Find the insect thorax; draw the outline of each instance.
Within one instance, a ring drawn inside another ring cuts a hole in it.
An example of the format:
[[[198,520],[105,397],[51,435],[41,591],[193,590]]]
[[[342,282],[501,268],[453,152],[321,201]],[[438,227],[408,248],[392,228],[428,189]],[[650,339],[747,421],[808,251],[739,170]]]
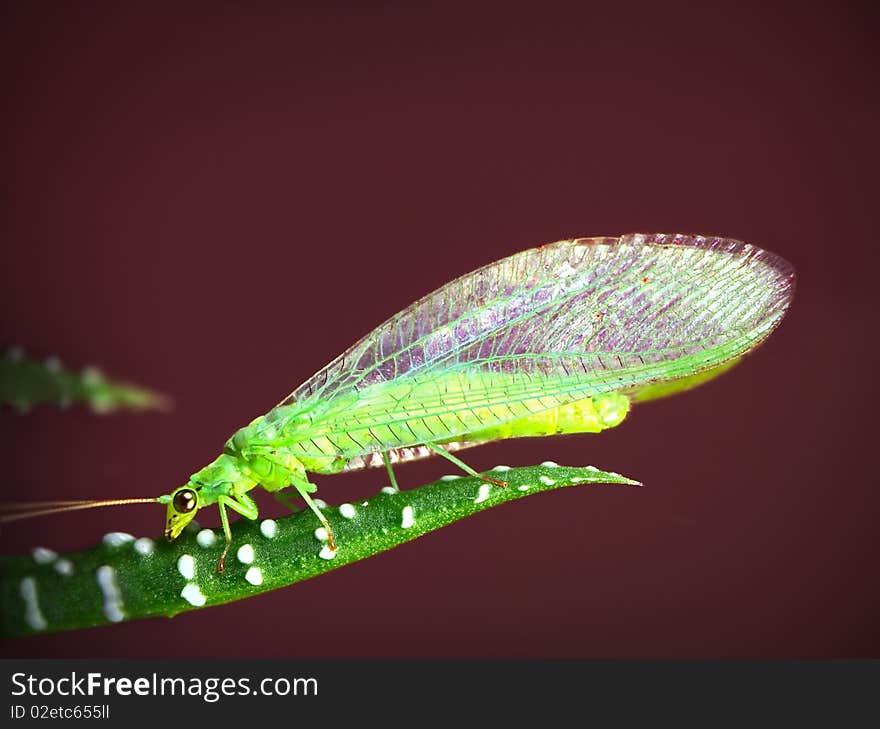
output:
[[[189,480],[191,487],[197,491],[200,507],[217,502],[218,497],[224,495],[232,495],[245,492],[257,485],[257,481],[253,478],[245,464],[237,457],[227,453],[223,453],[211,463],[192,475]]]
[[[238,431],[226,442],[224,449],[224,456],[234,460],[238,469],[246,478],[270,491],[275,491],[289,486],[293,480],[307,481],[305,474],[306,467],[284,447],[285,441],[279,436],[277,427],[263,415]]]

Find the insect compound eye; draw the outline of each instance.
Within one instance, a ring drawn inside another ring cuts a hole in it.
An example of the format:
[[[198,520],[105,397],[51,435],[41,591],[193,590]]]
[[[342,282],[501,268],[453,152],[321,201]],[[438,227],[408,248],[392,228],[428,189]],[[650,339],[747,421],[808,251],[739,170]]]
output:
[[[176,492],[173,499],[173,506],[176,511],[180,513],[186,513],[190,512],[196,508],[197,498],[195,492],[190,489],[181,489]]]

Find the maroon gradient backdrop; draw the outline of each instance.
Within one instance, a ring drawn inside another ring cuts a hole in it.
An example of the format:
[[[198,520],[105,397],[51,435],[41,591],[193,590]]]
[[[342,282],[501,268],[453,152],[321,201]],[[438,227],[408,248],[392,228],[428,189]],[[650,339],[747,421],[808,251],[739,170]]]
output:
[[[100,417],[81,412],[2,413],[3,499],[153,495],[170,490],[215,456],[229,434],[283,398],[292,388],[388,315],[460,273],[518,250],[560,238],[635,231],[700,232],[740,237],[779,253],[797,265],[799,290],[790,314],[767,344],[728,376],[691,393],[638,408],[624,425],[608,434],[498,443],[468,453],[475,468],[553,460],[611,468],[644,480],[646,489],[578,488],[532,498],[482,514],[386,554],[282,591],[187,615],[3,644],[3,653],[16,656],[555,657],[814,657],[878,655],[876,428],[870,411],[876,400],[876,305],[877,25],[859,5],[773,11],[767,3],[716,11],[620,4],[622,9],[430,9],[383,4],[380,9],[281,9],[273,3],[59,4],[5,3],[3,12],[5,248],[1,293],[3,340],[76,366],[92,363],[173,394],[173,413]],[[90,547],[109,529],[156,536],[163,525],[159,507],[137,507],[52,517],[3,529],[2,550],[15,553],[39,544],[62,550]],[[384,485],[382,472],[319,478],[320,495],[333,503],[365,497]],[[430,460],[399,469],[403,484],[419,485],[450,470]],[[282,512],[262,496],[266,514]]]

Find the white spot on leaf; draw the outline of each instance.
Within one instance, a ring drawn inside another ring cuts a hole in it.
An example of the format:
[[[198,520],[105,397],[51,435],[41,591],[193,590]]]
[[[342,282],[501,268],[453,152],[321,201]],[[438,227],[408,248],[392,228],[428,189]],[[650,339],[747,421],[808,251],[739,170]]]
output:
[[[196,541],[199,546],[203,548],[210,548],[216,543],[217,539],[215,532],[210,529],[201,529],[196,537]]]
[[[98,568],[96,572],[96,576],[98,584],[102,592],[104,600],[103,610],[106,617],[112,622],[120,622],[124,617],[123,606],[121,594],[117,583],[115,570],[107,564]]]
[[[510,469],[512,468],[506,465],[498,465],[491,469],[492,471],[505,472],[512,470]]]
[[[341,516],[347,519],[352,519],[356,516],[356,512],[355,508],[352,504],[348,503],[342,503],[339,508],[339,512]]]
[[[320,551],[318,556],[323,559],[327,560],[331,560],[336,556],[337,552],[336,550],[330,548],[329,546],[325,545]]]
[[[66,559],[60,559],[54,563],[53,567],[60,575],[65,576],[69,576],[73,574],[74,570],[73,564],[70,560]]]
[[[319,527],[314,531],[314,535],[316,539],[320,542],[328,542],[328,535],[327,530],[323,527]]]
[[[198,585],[194,583],[187,583],[180,594],[187,602],[196,607],[204,606],[206,602],[206,597],[201,591]]]
[[[250,567],[245,574],[245,578],[247,582],[255,586],[260,586],[263,582],[263,578],[262,573],[260,568],[256,567]]]
[[[381,489],[381,492],[386,494],[393,495],[398,493],[398,491],[392,487],[390,486],[386,486]]]
[[[269,539],[273,539],[277,535],[278,527],[277,522],[272,519],[264,519],[260,525],[260,530],[263,536]]]
[[[104,535],[103,542],[106,546],[113,548],[117,548],[134,541],[135,537],[130,534],[122,532],[112,532]]]
[[[135,540],[133,547],[135,551],[142,556],[146,556],[152,553],[154,549],[154,542],[151,538],[143,537]]]
[[[44,547],[37,547],[32,550],[32,556],[35,562],[42,565],[52,563],[59,555],[54,551]]]
[[[491,486],[487,483],[481,483],[478,490],[478,493],[473,503],[477,504],[481,503],[485,501],[489,498]]]
[[[255,553],[251,544],[243,544],[237,551],[237,560],[243,564],[250,564],[254,561]]]
[[[543,475],[539,477],[539,481],[543,484],[549,486],[555,485],[556,481],[544,475]]]
[[[188,554],[182,554],[177,562],[177,568],[179,572],[185,579],[190,580],[194,578],[195,572],[195,561],[192,555]]]
[[[411,528],[415,523],[413,506],[408,505],[403,507],[402,511],[402,515],[401,528],[406,529]]]
[[[459,475],[455,475],[449,474],[451,475],[445,475],[441,476],[439,480],[442,481],[451,481],[459,479],[463,477]]]
[[[558,468],[559,464],[553,461],[545,461],[541,463],[541,466],[552,468]]]
[[[38,602],[36,582],[33,577],[27,577],[21,580],[20,589],[20,593],[25,605],[25,620],[32,630],[45,630],[48,626],[45,618],[41,613]]]

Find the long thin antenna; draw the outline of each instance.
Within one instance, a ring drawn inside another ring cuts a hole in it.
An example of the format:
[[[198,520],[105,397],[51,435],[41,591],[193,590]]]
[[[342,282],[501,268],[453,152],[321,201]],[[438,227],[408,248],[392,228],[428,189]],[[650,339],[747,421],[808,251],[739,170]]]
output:
[[[96,500],[90,499],[86,500],[70,500],[27,502],[16,502],[0,503],[0,512],[9,511],[15,511],[39,508],[47,507],[62,506],[78,504],[92,503]]]
[[[128,498],[124,499],[50,502],[13,503],[0,505],[0,510],[8,510],[12,513],[0,514],[0,523],[7,523],[45,515],[85,509],[141,503],[158,503],[158,498]]]

